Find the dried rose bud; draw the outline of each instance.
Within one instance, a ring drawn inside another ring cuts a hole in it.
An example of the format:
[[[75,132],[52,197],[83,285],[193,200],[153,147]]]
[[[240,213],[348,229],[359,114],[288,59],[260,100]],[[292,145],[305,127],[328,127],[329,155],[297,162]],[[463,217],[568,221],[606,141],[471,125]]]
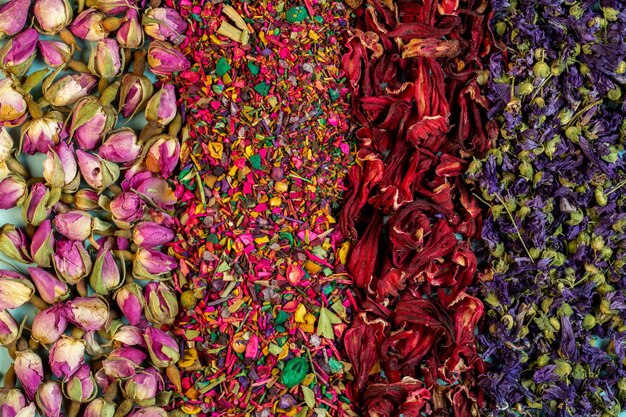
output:
[[[137,409],[133,412],[126,417],[167,417],[168,414],[163,408],[154,406],[148,406],[150,407],[145,407]]]
[[[150,98],[147,104],[145,113],[148,121],[154,122],[161,126],[166,126],[177,116],[177,103],[174,85],[166,84]]]
[[[49,304],[55,304],[66,299],[70,296],[70,289],[68,285],[60,280],[54,275],[41,268],[33,267],[28,268],[32,280],[41,298]]]
[[[84,246],[82,242],[70,240],[57,241],[56,250],[53,255],[53,261],[55,269],[60,278],[69,284],[74,285],[78,284],[82,278],[88,276],[92,269],[92,262],[91,257]]]
[[[87,211],[95,210],[100,209],[99,200],[99,195],[94,191],[90,189],[80,189],[75,193],[74,198],[74,204],[77,209]]]
[[[66,64],[70,59],[72,55],[72,48],[65,43],[60,41],[40,40],[38,44],[38,47],[44,61],[49,67],[57,68]]]
[[[31,335],[33,339],[45,345],[49,345],[57,341],[64,333],[67,327],[67,321],[64,316],[65,307],[62,305],[56,305],[44,310],[40,311],[34,318],[31,330]]]
[[[118,343],[122,344],[124,346],[140,346],[145,347],[145,341],[143,337],[143,332],[140,328],[130,325],[123,325],[115,332],[111,340]]]
[[[34,294],[35,290],[34,286],[27,278],[20,274],[12,271],[0,270],[0,287],[3,291],[0,291],[0,312],[9,309],[17,308],[28,302]]]
[[[157,40],[162,41],[170,41],[177,46],[185,40],[185,32],[187,28],[187,24],[177,11],[171,8],[163,7],[149,10],[143,20],[145,33]]]
[[[35,4],[33,12],[38,25],[38,30],[45,35],[52,36],[58,33],[72,22],[73,14],[72,8],[70,4],[67,0],[35,0]]]
[[[90,277],[90,284],[96,293],[104,295],[108,294],[112,290],[120,286],[121,280],[121,276],[120,271],[108,245],[103,245],[98,252]]]
[[[154,248],[165,244],[169,242],[174,238],[175,234],[170,228],[151,222],[140,222],[133,230],[133,242],[138,246],[142,248]]]
[[[125,224],[132,224],[139,220],[144,216],[145,210],[145,204],[139,195],[133,192],[123,192],[114,198],[111,202],[110,209],[114,221],[120,228]],[[131,227],[123,227],[127,229]]]
[[[115,15],[124,13],[132,7],[134,7],[134,2],[131,0],[87,0],[87,6],[95,8],[99,10],[108,15]]]
[[[163,390],[164,382],[162,377],[159,371],[152,367],[150,367],[138,372],[129,379],[128,379],[124,387],[124,396],[129,399],[133,400],[138,406],[151,406],[155,404],[156,394]]]
[[[116,40],[110,38],[106,38],[97,42],[92,48],[88,63],[88,68],[93,74],[103,78],[111,78],[117,76],[124,67],[124,57]]]
[[[44,376],[44,371],[42,358],[36,353],[31,350],[27,350],[23,351],[17,351],[14,363],[14,370],[17,378],[20,382],[27,396],[30,400],[34,400],[37,389],[43,380]]]
[[[177,200],[173,190],[165,180],[154,175],[153,173],[146,171],[133,176],[129,183],[130,187],[157,206],[165,210],[169,210],[172,209]]]
[[[170,335],[157,328],[149,327],[146,328],[144,336],[152,363],[157,367],[164,368],[177,362],[180,358],[178,345],[175,339]]]
[[[144,32],[139,17],[138,11],[132,7],[126,12],[125,17],[126,21],[122,23],[116,34],[116,38],[120,46],[124,48],[134,49],[139,48],[143,45],[144,39]]]
[[[104,22],[106,18],[106,15],[92,8],[84,11],[77,16],[74,21],[69,27],[69,29],[76,37],[89,41],[96,42],[108,37],[109,33],[105,28]]]
[[[135,375],[137,368],[139,368],[147,356],[142,350],[131,347],[126,347],[113,350],[102,363],[103,369],[107,375],[113,378],[128,378]]]
[[[146,285],[145,292],[146,306],[145,311],[146,319],[156,325],[172,324],[174,321],[178,313],[178,298],[174,293],[165,283],[159,282],[151,282]]]
[[[141,147],[138,143],[137,136],[133,130],[129,128],[122,128],[111,133],[110,135],[99,149],[98,152],[100,156],[106,160],[117,163],[132,162],[141,154]]]
[[[94,399],[98,392],[95,380],[93,376],[89,365],[83,365],[70,377],[65,379],[63,383],[63,392],[66,398],[77,402],[84,403],[92,401]]]
[[[49,364],[53,374],[58,378],[69,377],[75,373],[84,363],[85,351],[85,346],[83,340],[78,340],[70,336],[62,335],[52,346],[49,352]]]
[[[115,299],[121,311],[127,319],[130,324],[134,326],[137,325],[141,322],[143,309],[145,304],[141,288],[137,283],[129,283],[120,288],[115,294]]]
[[[29,28],[10,39],[0,48],[0,66],[18,77],[23,76],[30,68],[35,58],[37,44],[39,36],[36,30]]]
[[[31,0],[14,0],[4,3],[0,8],[0,39],[6,36],[13,36],[22,30],[26,24]]]
[[[50,190],[43,183],[36,183],[31,188],[22,208],[22,214],[25,221],[35,226],[39,226],[49,215],[51,211],[50,204]]]
[[[19,326],[18,324],[8,311],[0,311],[0,345],[7,346],[15,342],[19,336]]]
[[[83,417],[114,417],[116,409],[114,404],[105,400],[104,398],[96,398],[88,403],[83,413]]]
[[[139,279],[157,279],[159,275],[166,274],[176,268],[177,264],[175,259],[159,251],[141,248],[136,252],[133,264],[133,275]]]
[[[26,237],[20,228],[16,228],[14,225],[6,223],[2,228],[0,232],[0,252],[4,255],[14,260],[24,263],[29,263],[32,261],[29,254],[27,238]]]
[[[57,381],[47,381],[41,384],[37,390],[35,398],[36,403],[44,417],[60,417],[62,414],[62,407],[63,397],[60,383]]]
[[[54,106],[58,107],[71,105],[83,97],[88,95],[98,82],[97,77],[87,73],[79,73],[75,74],[69,74],[64,76],[54,83],[44,81],[42,89],[44,95],[47,101]]]
[[[148,64],[152,72],[157,75],[171,75],[172,73],[184,71],[190,68],[191,64],[180,51],[167,42],[159,41],[152,41],[148,49]]]
[[[0,209],[9,209],[17,206],[21,206],[24,201],[27,197],[27,185],[21,176],[14,175],[16,176],[9,176],[0,181]]]
[[[12,156],[13,149],[14,145],[14,141],[10,133],[4,127],[0,126],[0,163],[4,162]]]
[[[116,182],[120,174],[120,168],[114,163],[104,160],[100,156],[77,150],[76,153],[77,154],[79,167],[83,178],[91,187],[98,191],[103,191]]]
[[[83,241],[87,239],[91,236],[93,224],[93,218],[89,213],[79,210],[73,210],[68,212],[58,214],[54,219],[54,226],[57,232],[71,240]]]
[[[177,139],[168,135],[158,135],[152,139],[152,143],[145,158],[145,164],[150,171],[161,175],[166,178],[170,176],[178,164],[180,151],[180,145]]]
[[[0,415],[4,416],[21,417],[34,417],[36,412],[35,404],[32,403],[26,406],[27,401],[22,392],[18,389],[0,388]]]
[[[35,263],[40,267],[48,267],[52,266],[52,257],[54,250],[54,245],[55,239],[51,220],[47,219],[36,229],[31,241],[30,250],[31,256]]]
[[[152,83],[147,77],[133,74],[125,74],[122,79],[120,91],[119,110],[124,118],[131,118],[139,111],[143,110],[148,101],[151,97],[153,93],[153,88]]]
[[[51,188],[62,188],[65,184],[65,174],[64,167],[60,159],[58,154],[51,148],[47,153],[46,158],[43,163],[43,176],[46,181],[46,184]]]
[[[65,118],[59,111],[51,111],[43,116],[29,121],[23,125],[21,131],[23,146],[22,150],[29,155],[33,155],[38,152],[46,154],[49,149],[55,147],[63,139],[67,138],[67,133],[65,130]]]
[[[27,111],[28,109],[26,102],[22,94],[15,87],[14,81],[10,78],[5,78],[0,81],[0,125],[8,127],[20,126],[26,119],[28,115]]]
[[[69,145],[65,142],[61,142],[56,148],[56,153],[63,167],[64,178],[63,181],[64,183],[63,190],[67,192],[75,192],[79,187],[81,178],[78,172],[78,164],[73,146]]]
[[[71,300],[66,303],[67,309],[66,314],[67,319],[74,324],[84,330],[99,330],[103,328],[109,319],[109,308],[106,302],[101,297],[95,296],[89,297],[78,297]]]
[[[102,140],[104,136],[116,124],[116,114],[114,109],[108,105],[103,105],[99,99],[93,96],[88,96],[78,101],[73,110],[69,129],[71,137],[76,139],[81,149],[88,150],[95,148]]]

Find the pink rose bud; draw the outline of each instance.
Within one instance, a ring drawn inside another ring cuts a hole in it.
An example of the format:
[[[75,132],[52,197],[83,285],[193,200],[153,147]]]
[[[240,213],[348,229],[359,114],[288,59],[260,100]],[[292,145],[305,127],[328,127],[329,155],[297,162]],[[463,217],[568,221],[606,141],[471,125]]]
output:
[[[93,223],[93,219],[89,213],[81,210],[73,210],[66,213],[61,213],[56,216],[54,220],[54,224],[56,231],[71,240],[83,241],[87,239],[91,236]]]
[[[33,260],[30,257],[28,247],[28,242],[26,237],[20,228],[16,228],[14,225],[6,223],[2,228],[0,232],[0,252],[4,255],[19,262],[25,263],[29,263]]]
[[[61,305],[56,305],[44,310],[40,311],[34,318],[31,331],[31,335],[33,339],[45,345],[49,345],[57,341],[63,335],[67,328],[67,321],[64,315],[65,306]]]
[[[72,48],[63,42],[59,41],[39,40],[38,47],[44,61],[49,66],[55,68],[61,67],[69,61],[72,55]]]
[[[136,374],[136,370],[141,366],[142,362],[146,359],[147,355],[142,351],[136,348],[130,347],[125,347],[123,348],[118,348],[112,351],[102,363],[103,369],[107,375],[113,378],[128,378]]]
[[[145,33],[157,40],[162,41],[170,41],[177,46],[185,40],[185,32],[187,28],[187,24],[177,11],[171,8],[163,7],[153,9],[149,10],[143,21]]]
[[[145,341],[143,337],[143,332],[140,328],[130,325],[123,325],[116,331],[112,338],[112,341],[119,343],[124,346],[140,346],[145,347]]]
[[[176,363],[180,359],[179,348],[175,339],[170,335],[157,328],[151,327],[146,328],[144,336],[151,360],[154,365],[159,368],[165,368]]]
[[[174,86],[170,84],[166,84],[153,96],[149,100],[146,107],[146,120],[157,123],[160,126],[166,126],[176,117],[177,111],[177,100]]]
[[[14,363],[14,370],[17,378],[23,387],[27,397],[31,400],[35,399],[36,392],[44,377],[44,371],[42,359],[40,356],[31,350],[26,350],[24,351],[17,351]]]
[[[88,211],[95,210],[100,208],[99,203],[99,195],[94,191],[90,189],[81,189],[76,192],[74,200],[74,205],[80,210]]]
[[[0,388],[0,416],[23,417],[34,417],[36,410],[34,403],[32,403],[26,406],[27,401],[22,392],[18,389]]]
[[[70,296],[70,289],[67,284],[61,281],[54,275],[41,268],[33,267],[28,268],[32,280],[41,298],[49,304],[55,304],[66,299]]]
[[[88,403],[83,413],[83,417],[114,417],[116,409],[114,404],[105,400],[104,398],[97,398]]]
[[[78,150],[76,152],[78,159],[79,168],[84,179],[88,185],[98,191],[103,191],[116,182],[120,174],[120,169],[116,164],[105,160],[96,155],[91,154]]]
[[[105,134],[112,129],[116,122],[116,115],[115,111],[111,106],[103,105],[99,99],[93,96],[88,96],[78,101],[73,110],[69,129],[71,137],[76,139],[81,149],[88,150],[95,148],[102,140]]]
[[[139,194],[148,199],[157,206],[165,210],[169,210],[173,208],[177,200],[173,190],[165,180],[148,171],[144,172],[141,172],[135,175],[129,180],[125,181],[122,185],[126,185],[128,188],[136,190]]]
[[[108,161],[120,163],[132,162],[141,154],[141,147],[138,143],[137,136],[133,130],[129,128],[122,128],[112,133],[99,149],[98,152],[101,157]]]
[[[120,288],[115,294],[115,300],[121,311],[131,325],[136,326],[141,322],[144,305],[144,299],[141,288],[137,283],[129,283]]]
[[[19,336],[19,326],[18,324],[8,311],[0,311],[0,345],[7,346],[15,342]]]
[[[14,141],[10,133],[4,127],[0,126],[0,163],[4,162],[12,156],[14,145]]]
[[[22,93],[16,90],[14,82],[11,78],[5,78],[0,81],[0,126],[12,127],[21,125],[26,119],[28,115],[28,107]]]
[[[88,0],[87,3],[88,7],[93,7],[99,10],[108,15],[115,15],[124,13],[132,7],[134,7],[134,0]]]
[[[22,208],[22,213],[24,220],[33,225],[38,226],[50,215],[51,209],[49,205],[50,203],[50,190],[43,183],[36,183],[31,188]]]
[[[159,251],[141,248],[136,252],[133,264],[133,275],[139,279],[155,279],[160,275],[166,274],[176,268],[178,264],[175,259]]]
[[[59,32],[72,22],[73,14],[72,8],[68,0],[35,0],[34,13],[40,32],[49,36],[53,36]]]
[[[43,162],[43,176],[46,181],[46,184],[51,188],[62,188],[65,184],[65,176],[64,167],[60,159],[58,154],[51,148],[47,153],[46,158]]]
[[[53,261],[55,269],[60,278],[69,284],[76,285],[83,278],[89,275],[92,269],[92,260],[83,243],[78,241],[70,240],[57,241],[56,250],[53,256]]]
[[[152,72],[157,75],[171,75],[172,73],[184,71],[190,68],[191,64],[180,51],[167,42],[157,41],[152,41],[148,49],[148,64]]]
[[[36,403],[44,417],[60,417],[63,415],[62,408],[63,397],[60,383],[57,381],[47,381],[41,384],[37,390],[35,398]]]
[[[167,417],[168,415],[166,411],[162,407],[150,406],[149,407],[145,407],[137,409],[132,413],[126,417]]]
[[[26,183],[21,176],[16,175],[14,176],[9,176],[1,181],[0,182],[0,209],[9,209],[17,206],[21,206],[28,194],[27,191],[27,187]]]
[[[145,292],[146,306],[145,311],[146,319],[156,325],[172,324],[174,321],[178,313],[178,298],[170,288],[163,282],[151,282],[146,285]]]
[[[83,365],[70,377],[64,380],[63,385],[63,392],[66,398],[70,400],[82,403],[86,403],[91,401],[94,399],[98,392],[95,380],[93,376],[89,365]]]
[[[109,245],[103,245],[101,249],[98,252],[90,277],[90,284],[96,293],[103,295],[107,294],[112,290],[120,286],[121,280],[121,276],[120,271],[110,249]]]
[[[39,118],[30,120],[22,126],[21,130],[23,145],[23,151],[29,155],[33,155],[38,152],[46,154],[50,148],[54,148],[61,140],[67,138],[67,133],[65,130],[65,118],[59,111],[52,111]]]
[[[34,293],[35,289],[32,283],[27,278],[20,274],[12,271],[0,270],[0,288],[2,289],[0,292],[0,312],[9,309],[17,308],[29,302]]]
[[[16,76],[21,77],[29,70],[35,58],[36,52],[36,48],[39,36],[36,30],[29,28],[10,39],[0,48],[0,65]]]
[[[107,38],[97,42],[92,48],[88,64],[88,68],[93,74],[103,78],[111,78],[117,76],[124,66],[124,57],[122,54],[119,46],[115,39]]]
[[[151,406],[155,404],[156,394],[163,390],[164,384],[163,378],[155,368],[150,367],[142,371],[140,371],[126,381],[124,388],[124,396],[129,399],[133,400],[138,406]]]
[[[88,95],[98,82],[97,77],[87,73],[79,73],[75,74],[69,74],[62,77],[57,81],[49,85],[44,81],[42,90],[47,101],[54,106],[60,107],[72,105],[80,99]]]
[[[124,192],[115,197],[111,202],[110,209],[114,221],[119,227],[123,226],[119,223],[131,224],[141,219],[145,212],[145,204],[139,195],[131,191],[127,192]],[[131,227],[123,227],[127,229]]]
[[[32,238],[30,248],[32,258],[38,266],[46,268],[52,266],[52,256],[54,252],[54,245],[55,239],[51,220],[46,219],[36,230]]]
[[[172,136],[166,135],[158,135],[152,139],[153,141],[145,158],[145,164],[150,171],[161,175],[166,178],[170,176],[177,166],[179,161],[180,147],[178,140]]]
[[[133,242],[138,246],[142,248],[154,248],[165,244],[173,240],[175,234],[170,228],[159,225],[153,222],[141,222],[133,229]]]
[[[144,33],[137,10],[133,8],[127,10],[125,17],[126,21],[122,23],[116,34],[116,38],[120,46],[124,48],[134,49],[139,48],[143,45],[144,39]]]
[[[78,165],[73,146],[69,145],[65,142],[61,142],[56,148],[56,154],[63,168],[64,177],[63,181],[64,183],[63,190],[69,192],[75,192],[80,184],[80,176],[78,173]]]
[[[72,375],[84,364],[85,350],[84,342],[69,336],[62,335],[52,346],[49,352],[49,364],[54,375],[59,378],[66,378]]]
[[[122,79],[120,91],[119,110],[124,118],[132,118],[139,111],[143,110],[153,93],[153,89],[152,82],[146,77],[133,74],[125,74]]]
[[[69,27],[70,31],[77,37],[89,41],[96,42],[108,37],[109,33],[105,28],[103,24],[107,16],[93,8],[91,8],[84,11],[77,16],[74,21]]]
[[[26,24],[30,5],[30,0],[13,0],[5,3],[0,7],[0,39],[6,36],[13,36],[22,30]]]
[[[71,300],[66,303],[66,316],[69,321],[84,330],[88,331],[93,330],[97,331],[103,328],[109,319],[109,308],[107,304],[101,297],[94,296],[88,297],[78,297]]]

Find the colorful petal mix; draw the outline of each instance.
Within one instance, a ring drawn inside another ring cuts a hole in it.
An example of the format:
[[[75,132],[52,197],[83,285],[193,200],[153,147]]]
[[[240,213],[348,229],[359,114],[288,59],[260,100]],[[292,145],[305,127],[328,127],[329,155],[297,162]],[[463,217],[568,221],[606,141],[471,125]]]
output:
[[[0,343],[14,361],[0,366],[5,386],[0,389],[0,417],[141,417],[222,416],[367,417],[477,416],[618,417],[626,413],[626,294],[624,238],[626,103],[622,96],[626,83],[626,7],[619,1],[385,0],[255,0],[236,2],[197,0],[0,0],[0,208],[7,211],[0,229]]]

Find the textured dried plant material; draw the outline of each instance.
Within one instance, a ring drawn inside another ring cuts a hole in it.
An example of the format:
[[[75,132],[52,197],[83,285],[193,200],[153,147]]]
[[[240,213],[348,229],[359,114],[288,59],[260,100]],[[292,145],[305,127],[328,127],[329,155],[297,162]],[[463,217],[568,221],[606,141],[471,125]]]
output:
[[[345,0],[345,3],[350,7],[354,9],[358,8],[359,7],[363,4],[363,0]]]
[[[438,40],[430,38],[428,39],[413,39],[402,48],[402,58],[427,57],[431,58],[454,57],[460,53],[460,45],[458,40]]]
[[[249,32],[250,33],[254,33],[254,29],[250,28],[239,14],[232,6],[228,5],[224,5],[222,8],[222,12],[228,16],[235,24],[240,30]]]
[[[226,21],[222,21],[221,25],[217,32],[219,34],[227,37],[233,41],[243,43],[242,40],[244,38],[243,31],[240,30]]]

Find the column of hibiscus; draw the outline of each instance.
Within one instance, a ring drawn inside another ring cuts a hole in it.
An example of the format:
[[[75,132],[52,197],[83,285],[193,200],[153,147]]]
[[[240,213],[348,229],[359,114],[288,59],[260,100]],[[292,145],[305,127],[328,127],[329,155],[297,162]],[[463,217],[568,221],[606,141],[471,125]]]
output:
[[[484,154],[490,145],[485,120],[486,101],[480,90],[487,80],[481,62],[491,45],[487,36],[487,1],[445,1],[402,2],[367,0],[366,5],[356,4],[357,28],[348,42],[343,62],[352,89],[354,113],[359,122],[357,163],[349,173],[351,185],[340,219],[342,230],[356,242],[349,258],[349,268],[358,291],[358,313],[344,340],[346,351],[354,368],[355,380],[351,387],[351,395],[369,416],[418,416],[423,414],[464,416],[475,415],[482,400],[475,381],[485,366],[476,352],[475,327],[483,312],[482,302],[467,293],[476,273],[477,261],[471,247],[471,241],[481,235],[481,210],[465,187],[462,177],[472,156]]]
[[[169,214],[177,200],[167,180],[178,163],[180,122],[173,85],[155,84],[143,74],[146,60],[152,73],[165,76],[189,66],[175,46],[187,25],[174,10],[159,7],[143,10],[132,0],[88,0],[89,9],[67,0],[12,0],[0,6],[0,35],[6,37],[0,51],[0,67],[5,75],[0,84],[0,209],[12,209],[24,226],[4,224],[0,234],[0,253],[11,259],[0,273],[0,341],[14,360],[4,378],[4,386],[0,391],[0,414],[24,417],[39,415],[46,417],[71,416],[166,416],[165,406],[172,391],[181,385],[175,364],[180,356],[180,344],[168,331],[178,311],[178,302],[169,282],[177,261],[165,252],[174,236],[175,221]],[[18,323],[14,317],[27,302],[39,310]],[[34,161],[43,161],[43,175],[39,174]],[[141,131],[130,129],[138,123],[145,125]],[[32,71],[33,61],[43,69]]]

